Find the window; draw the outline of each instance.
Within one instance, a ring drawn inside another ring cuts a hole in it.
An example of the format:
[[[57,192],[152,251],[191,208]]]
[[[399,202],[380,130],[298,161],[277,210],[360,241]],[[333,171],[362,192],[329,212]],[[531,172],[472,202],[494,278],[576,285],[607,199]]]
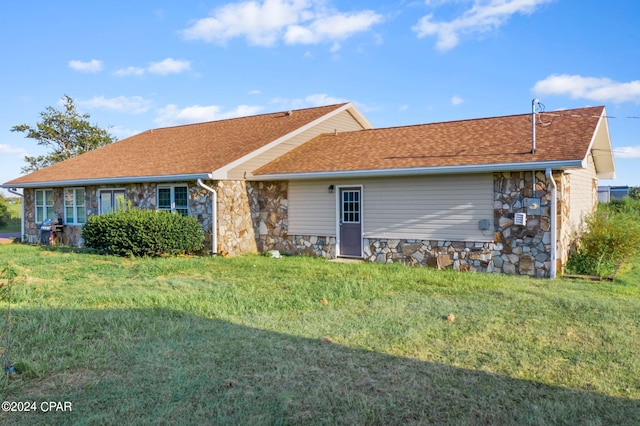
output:
[[[126,208],[125,189],[101,189],[99,197],[100,205],[100,214],[104,214],[117,211],[122,210]]]
[[[360,190],[342,190],[342,210],[343,214],[342,223],[360,223],[360,202],[359,198],[360,194]]]
[[[158,210],[165,210],[177,213],[183,216],[188,216],[188,188],[185,186],[164,186],[162,187],[158,187]]]
[[[36,219],[36,223],[41,223],[47,219],[54,219],[54,214],[53,189],[48,189],[44,190],[35,190],[35,203]]]
[[[84,224],[86,221],[85,188],[70,188],[64,190],[65,221],[66,224]]]

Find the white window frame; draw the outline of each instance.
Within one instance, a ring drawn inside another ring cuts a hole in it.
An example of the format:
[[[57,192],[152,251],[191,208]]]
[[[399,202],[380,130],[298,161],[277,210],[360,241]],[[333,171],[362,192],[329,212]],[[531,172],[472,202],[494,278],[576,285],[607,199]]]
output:
[[[122,193],[126,201],[126,190],[123,188],[103,188],[98,191],[97,199],[99,210],[99,214],[106,214],[103,212],[102,199],[102,194],[109,192],[111,193],[111,208],[110,212],[105,213],[109,213],[118,211],[117,206],[116,198],[115,197],[116,193]]]
[[[158,185],[157,190],[157,210],[169,211],[172,213],[178,213],[178,210],[186,209],[186,216],[189,216],[190,212],[189,203],[189,189],[188,185],[184,184],[177,184],[173,185]],[[175,198],[175,188],[186,188],[187,194],[186,206],[177,206]],[[170,207],[160,207],[160,189],[169,189],[170,197]]]
[[[64,188],[64,192],[63,196],[64,202],[63,201],[64,209],[64,223],[67,225],[85,225],[87,217],[86,196],[86,189],[83,187],[75,187],[73,188]],[[77,194],[80,190],[84,192],[84,202],[82,205],[78,204],[77,199]],[[68,221],[67,209],[72,207],[73,211],[73,221]],[[84,221],[80,222],[78,219],[79,216],[78,211],[80,209],[84,209]],[[67,205],[67,196],[68,192],[71,192],[72,205]]]
[[[55,219],[54,205],[53,194],[53,189],[36,189],[34,193],[34,204],[35,208],[34,213],[35,215],[34,220],[36,224],[41,224],[47,219]],[[47,203],[47,199],[46,195],[48,191],[51,195],[51,203],[49,206]],[[38,204],[38,194],[40,191],[42,194],[42,198],[43,204]],[[51,217],[47,217],[47,210],[49,207],[51,210]],[[41,210],[42,216],[39,221],[38,213]]]

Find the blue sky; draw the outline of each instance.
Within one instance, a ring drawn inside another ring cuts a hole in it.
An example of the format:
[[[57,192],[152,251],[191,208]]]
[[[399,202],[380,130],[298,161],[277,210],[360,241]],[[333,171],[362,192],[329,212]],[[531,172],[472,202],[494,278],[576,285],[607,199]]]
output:
[[[91,122],[107,129],[119,139],[152,128],[350,101],[354,102],[375,127],[383,127],[525,113],[531,112],[531,100],[538,97],[548,111],[605,104],[616,163],[617,179],[600,184],[640,186],[640,24],[640,2],[634,0],[437,0],[372,2],[355,0],[285,0],[225,1],[185,0],[109,1],[101,2],[68,0],[56,2],[27,0],[3,4],[0,19],[3,65],[0,69],[0,184],[19,176],[24,154],[43,154],[43,150],[21,133],[10,133],[11,126],[24,123],[35,125],[46,106],[58,106],[63,94],[74,98],[80,111],[89,113]]]

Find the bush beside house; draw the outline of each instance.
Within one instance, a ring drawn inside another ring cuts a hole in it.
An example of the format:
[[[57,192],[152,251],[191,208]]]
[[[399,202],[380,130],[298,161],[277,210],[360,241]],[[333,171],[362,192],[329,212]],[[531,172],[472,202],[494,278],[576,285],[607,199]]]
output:
[[[182,216],[165,211],[142,210],[132,209],[107,214],[91,216],[84,227],[82,235],[86,246],[104,254],[124,256],[156,256],[167,254],[193,253],[203,250],[204,236],[201,226],[195,218]]]
[[[625,198],[598,205],[598,211],[585,218],[585,229],[576,242],[577,248],[568,261],[566,269],[568,273],[591,275],[602,277],[609,277],[613,276],[617,268],[623,261],[640,253],[640,200]]]

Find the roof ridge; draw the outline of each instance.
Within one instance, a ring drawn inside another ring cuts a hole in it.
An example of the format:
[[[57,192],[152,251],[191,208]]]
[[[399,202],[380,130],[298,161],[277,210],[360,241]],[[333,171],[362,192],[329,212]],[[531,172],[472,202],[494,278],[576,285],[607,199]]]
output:
[[[248,115],[226,118],[215,120],[211,120],[193,123],[178,124],[173,126],[156,127],[142,131],[140,134],[150,132],[157,130],[173,129],[182,127],[202,125],[213,123],[218,123],[228,121],[236,120],[259,117],[280,114],[287,114],[287,112],[306,111],[323,108],[334,107],[340,107],[348,104],[351,102],[339,103],[305,108],[301,108],[290,110],[275,111],[258,114]]]
[[[388,130],[404,128],[418,127],[445,124],[451,124],[465,122],[489,120],[502,119],[518,117],[527,117],[531,115],[531,113],[519,113],[521,114],[498,115],[499,116],[483,117],[471,118],[452,120],[423,123],[404,125],[400,125],[367,129],[362,129],[346,132],[337,132],[340,133],[360,132],[382,130]],[[561,109],[553,111],[543,111],[538,114],[557,114],[563,112],[568,112],[598,108],[606,108],[602,105],[568,109]]]

